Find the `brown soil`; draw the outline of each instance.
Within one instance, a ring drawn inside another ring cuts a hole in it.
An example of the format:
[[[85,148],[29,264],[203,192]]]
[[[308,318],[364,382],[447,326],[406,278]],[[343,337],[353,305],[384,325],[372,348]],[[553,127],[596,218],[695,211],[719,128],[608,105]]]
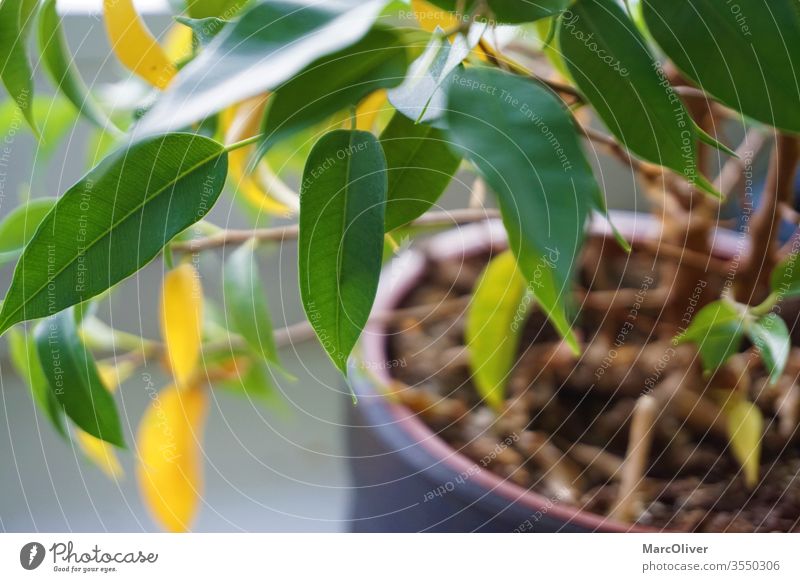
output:
[[[517,364],[510,378],[505,412],[499,416],[482,405],[472,382],[463,337],[465,306],[489,255],[438,263],[430,261],[425,277],[404,300],[403,307],[437,305],[430,315],[404,317],[391,328],[390,357],[402,364],[391,369],[398,382],[397,396],[454,447],[498,475],[562,503],[574,505],[594,513],[608,516],[618,501],[621,464],[626,455],[633,405],[642,394],[652,394],[659,404],[646,475],[636,494],[632,522],[660,529],[709,532],[800,531],[800,449],[797,426],[800,409],[800,351],[795,347],[785,377],[775,386],[768,386],[763,369],[749,345],[712,379],[704,380],[692,346],[674,347],[669,340],[680,328],[682,317],[666,316],[652,257],[635,253],[629,257],[608,245],[593,244],[584,256],[580,280],[583,289],[580,322],[584,354],[577,360],[565,349],[540,313],[533,313],[525,326]],[[729,448],[718,407],[708,395],[709,389],[722,387],[746,390],[761,409],[766,421],[759,485],[750,491]],[[718,290],[722,284],[722,275],[707,276],[705,289]],[[688,309],[696,309],[714,297],[700,296]],[[798,309],[783,305],[783,316]],[[794,318],[786,318],[790,328],[796,329]]]

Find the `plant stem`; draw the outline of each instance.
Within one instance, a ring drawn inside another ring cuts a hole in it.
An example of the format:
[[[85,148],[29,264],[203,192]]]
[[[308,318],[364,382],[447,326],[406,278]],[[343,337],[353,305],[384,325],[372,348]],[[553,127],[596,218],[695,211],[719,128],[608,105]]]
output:
[[[259,142],[265,134],[261,133],[250,137],[224,146],[224,151],[229,152],[246,147],[253,144]]]

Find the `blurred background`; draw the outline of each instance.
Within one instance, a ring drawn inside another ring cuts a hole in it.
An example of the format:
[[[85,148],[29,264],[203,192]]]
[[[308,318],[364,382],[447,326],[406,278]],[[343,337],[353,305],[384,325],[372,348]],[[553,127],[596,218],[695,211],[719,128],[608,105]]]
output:
[[[349,487],[344,440],[344,411],[352,402],[342,380],[315,341],[302,341],[281,349],[282,363],[297,381],[276,378],[286,404],[285,411],[272,410],[241,397],[214,391],[204,442],[205,484],[201,514],[193,529],[199,531],[346,531],[348,504],[354,492]],[[60,438],[34,408],[28,389],[13,372],[4,341],[0,343],[0,501],[0,531],[15,532],[40,531],[157,531],[141,501],[137,490],[132,451],[119,451],[125,477],[113,481],[84,459],[81,451]],[[10,153],[0,168],[0,219],[27,197],[58,196],[86,172],[98,148],[98,136],[84,121],[77,121],[70,103],[52,97],[52,85],[39,73],[36,104],[45,139],[37,145],[8,96],[0,93],[0,140]],[[84,80],[107,99],[120,103],[144,90],[111,56],[100,15],[100,0],[58,0],[68,41]],[[120,287],[109,302],[104,302],[98,315],[118,328],[153,338],[158,336],[158,294],[164,267],[158,259]],[[265,249],[261,269],[276,329],[303,320],[297,287],[295,247],[292,243]],[[124,384],[116,396],[128,443],[133,443],[136,426],[149,399],[147,390],[167,383],[155,361]],[[595,168],[612,207],[643,210],[630,174],[608,158]],[[235,228],[266,225],[266,218],[251,215],[229,195],[223,195],[209,218],[217,225]],[[163,0],[135,2],[155,35],[160,38],[172,24]],[[220,251],[203,254],[203,285],[208,295],[219,297]],[[441,203],[446,208],[464,207],[469,197],[469,184],[456,180]],[[14,264],[0,268],[0,293],[6,293]],[[289,182],[297,183],[297,176],[283,176]]]

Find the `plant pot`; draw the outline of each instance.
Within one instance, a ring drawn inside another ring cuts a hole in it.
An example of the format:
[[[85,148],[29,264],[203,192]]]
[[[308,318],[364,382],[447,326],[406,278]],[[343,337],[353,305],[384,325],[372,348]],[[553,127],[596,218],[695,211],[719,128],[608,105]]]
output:
[[[353,485],[353,500],[351,510],[351,530],[358,532],[502,532],[529,531],[533,532],[652,531],[644,527],[615,522],[604,516],[582,511],[517,485],[487,470],[451,447],[411,411],[387,398],[380,386],[391,382],[386,325],[376,318],[366,328],[360,346],[360,359],[351,362],[351,384],[358,398],[357,406],[348,406],[349,425],[347,437]],[[487,221],[452,230],[433,237],[426,245],[428,254],[438,259],[456,260],[506,247],[505,233],[499,221]],[[386,312],[397,307],[409,291],[417,284],[424,272],[425,260],[421,252],[410,250],[399,255],[385,268],[373,313]],[[658,239],[659,223],[652,216],[614,211],[612,219],[622,234],[630,241]],[[713,238],[715,254],[721,258],[731,258],[741,245],[741,237],[734,232],[719,230]],[[609,226],[599,219],[592,222],[591,234],[611,238]]]

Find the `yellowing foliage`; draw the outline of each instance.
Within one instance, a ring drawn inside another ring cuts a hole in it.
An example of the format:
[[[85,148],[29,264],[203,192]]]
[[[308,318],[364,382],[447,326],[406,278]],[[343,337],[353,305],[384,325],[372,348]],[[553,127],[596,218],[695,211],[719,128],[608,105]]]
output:
[[[372,130],[380,113],[386,106],[388,97],[386,89],[381,89],[370,94],[359,103],[356,109],[356,128],[359,130],[368,131]]]
[[[178,71],[146,26],[135,9],[132,0],[104,0],[104,19],[107,32],[112,49],[121,63],[131,71],[155,87],[165,89]]]
[[[168,531],[179,532],[188,530],[197,514],[202,494],[202,459],[200,446],[208,407],[208,392],[197,385],[182,388],[172,385],[165,388],[155,396],[140,422],[137,439],[139,459],[137,466],[137,478],[144,502],[159,525]]]
[[[199,359],[202,340],[203,296],[198,274],[191,264],[183,264],[166,273],[163,284],[161,302],[161,330],[166,349],[168,362],[176,382],[180,387],[188,384],[196,370]]]
[[[445,31],[449,30],[455,27],[459,24],[459,20],[456,15],[442,8],[436,6],[424,0],[412,0],[411,6],[415,16],[421,28],[432,33],[438,27]]]

